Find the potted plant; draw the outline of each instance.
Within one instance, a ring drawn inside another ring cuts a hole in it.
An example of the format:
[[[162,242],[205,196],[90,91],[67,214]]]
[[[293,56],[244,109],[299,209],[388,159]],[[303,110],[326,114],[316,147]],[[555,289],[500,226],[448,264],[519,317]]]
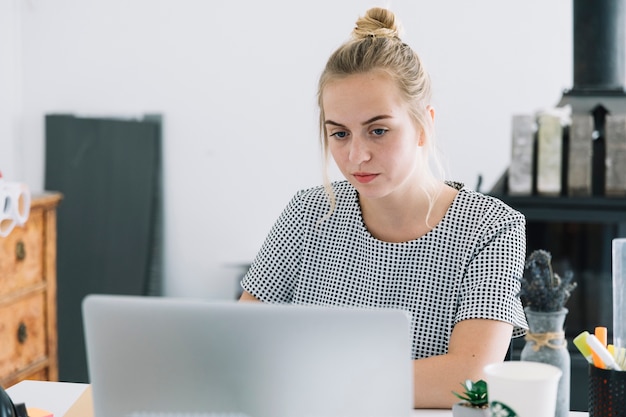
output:
[[[490,417],[489,403],[488,400],[487,383],[483,380],[479,380],[475,382],[468,379],[463,383],[460,384],[464,387],[464,392],[461,394],[453,391],[453,394],[461,400],[453,405],[452,410],[453,417]]]
[[[564,333],[564,323],[568,310],[564,305],[577,285],[573,280],[573,273],[569,271],[565,272],[562,277],[553,270],[551,253],[544,250],[534,250],[527,259],[524,274],[521,280],[520,298],[523,304],[529,327],[526,337],[526,343],[522,350],[520,360],[525,361],[532,361],[550,364],[560,368],[563,372],[559,385],[557,397],[556,417],[565,417],[569,415],[570,403],[569,399],[570,389],[570,366],[571,362]]]
[[[535,250],[528,256],[525,266],[525,272],[521,279],[521,286],[520,297],[526,309],[531,311],[540,312],[558,312],[562,310],[566,302],[577,285],[573,280],[573,274],[571,270],[566,271],[562,277],[553,270],[552,265],[552,256],[548,251],[542,250]]]

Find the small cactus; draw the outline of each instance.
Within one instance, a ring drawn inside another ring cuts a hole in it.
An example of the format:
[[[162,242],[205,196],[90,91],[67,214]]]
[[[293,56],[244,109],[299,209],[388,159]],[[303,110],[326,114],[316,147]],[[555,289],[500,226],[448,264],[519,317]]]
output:
[[[468,379],[463,383],[460,384],[464,387],[463,395],[456,392],[453,392],[454,395],[463,400],[473,407],[478,408],[485,408],[488,406],[488,402],[487,383],[483,380],[479,380],[475,382]]]

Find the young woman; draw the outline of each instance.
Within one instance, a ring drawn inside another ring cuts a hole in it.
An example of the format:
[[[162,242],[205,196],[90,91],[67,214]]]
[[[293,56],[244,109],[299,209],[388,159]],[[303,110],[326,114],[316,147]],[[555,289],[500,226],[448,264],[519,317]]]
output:
[[[374,7],[358,20],[351,39],[334,52],[321,75],[318,93],[322,142],[326,162],[331,155],[346,180],[330,184],[326,176],[326,185],[298,192],[279,217],[242,282],[243,292],[241,299],[267,302],[402,309],[410,315],[413,338],[414,404],[416,408],[449,408],[456,400],[451,391],[459,391],[461,381],[482,379],[484,365],[504,360],[512,336],[522,335],[527,325],[518,293],[525,260],[525,219],[521,214],[495,199],[464,188],[461,184],[443,181],[430,169],[438,165],[433,152],[433,128],[434,110],[430,105],[430,81],[416,53],[400,39],[394,14],[388,10]]]

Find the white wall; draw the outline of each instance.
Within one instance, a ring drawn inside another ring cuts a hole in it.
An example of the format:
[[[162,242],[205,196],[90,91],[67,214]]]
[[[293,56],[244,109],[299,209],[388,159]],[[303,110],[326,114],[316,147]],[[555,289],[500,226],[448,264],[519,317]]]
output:
[[[44,156],[43,118],[46,113],[137,114],[152,112],[164,114],[165,274],[167,295],[223,297],[233,293],[233,264],[250,262],[275,218],[295,191],[321,182],[317,140],[315,93],[317,78],[330,52],[347,38],[358,15],[373,5],[391,6],[406,27],[404,39],[420,53],[434,81],[438,136],[450,166],[451,176],[474,188],[479,174],[484,175],[483,191],[490,189],[508,165],[510,148],[510,117],[515,113],[527,113],[557,104],[563,88],[572,87],[571,0],[528,0],[521,2],[495,0],[393,1],[324,0],[306,1],[274,0],[205,1],[199,0],[0,0],[1,4],[21,4],[21,13],[13,13],[12,23],[21,27],[19,46],[12,49],[13,41],[1,41],[10,51],[2,54],[0,63],[22,55],[21,72],[0,76],[1,88],[23,78],[23,90],[17,90],[24,106],[17,113],[21,121],[17,133],[9,131],[7,115],[0,116],[0,165],[36,190],[43,188]],[[0,99],[0,109],[15,113],[14,106],[6,97]]]
[[[20,26],[21,22],[20,15],[20,0],[0,0],[0,172],[8,179],[21,178],[25,175],[23,171],[21,161],[24,157],[18,139],[20,134],[18,130],[20,126],[21,106],[21,59],[20,55],[21,47]]]

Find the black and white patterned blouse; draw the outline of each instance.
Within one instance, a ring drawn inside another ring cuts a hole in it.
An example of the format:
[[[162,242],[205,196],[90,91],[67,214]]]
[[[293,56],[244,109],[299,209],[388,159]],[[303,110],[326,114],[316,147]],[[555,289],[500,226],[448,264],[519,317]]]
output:
[[[528,327],[518,294],[525,261],[525,219],[523,215],[496,199],[456,185],[460,190],[445,216],[435,228],[418,239],[400,243],[391,243],[378,240],[369,233],[364,224],[356,191],[346,180],[333,184],[337,201],[336,209],[328,219],[322,220],[329,210],[328,198],[322,186],[298,192],[289,203],[272,228],[241,284],[244,289],[264,302],[332,306],[346,306],[401,309],[409,314],[413,335],[412,358],[416,359],[446,353],[453,326],[462,320],[475,318],[492,319],[514,324],[514,336],[521,336]]]

